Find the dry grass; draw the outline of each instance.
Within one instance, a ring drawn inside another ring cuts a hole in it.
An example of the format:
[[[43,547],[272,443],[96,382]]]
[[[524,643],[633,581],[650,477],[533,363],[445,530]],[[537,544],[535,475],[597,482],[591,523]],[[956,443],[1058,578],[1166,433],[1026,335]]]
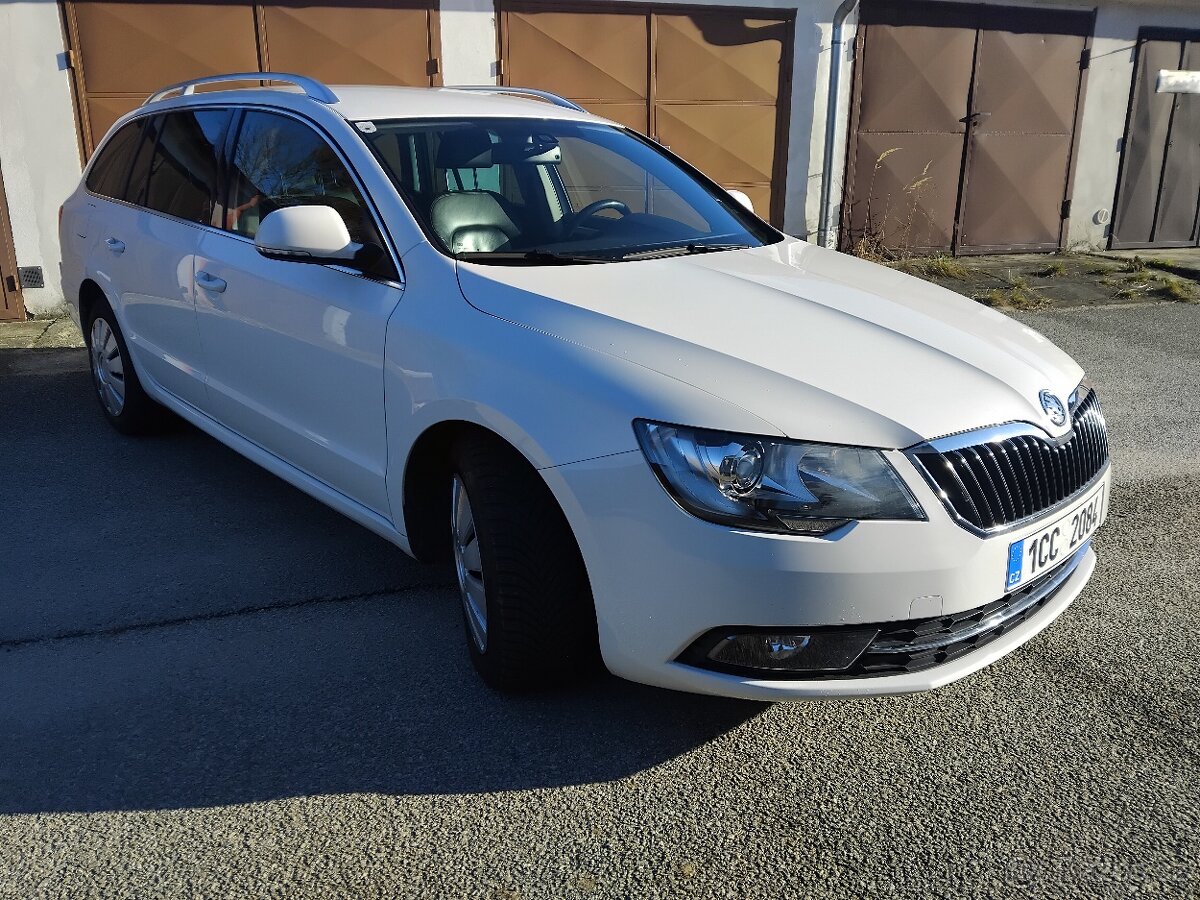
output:
[[[1200,299],[1197,295],[1197,285],[1192,282],[1171,278],[1163,280],[1159,291],[1165,298],[1176,302],[1197,303]]]
[[[1054,278],[1061,277],[1066,274],[1067,270],[1065,263],[1056,261],[1033,273],[1035,277],[1044,278]]]
[[[894,268],[912,275],[925,278],[940,278],[966,281],[970,279],[971,273],[969,269],[960,262],[954,258],[939,254],[931,257],[919,257],[902,259],[891,263]]]
[[[1027,286],[1016,285],[1007,289],[994,289],[974,298],[989,307],[1027,311],[1043,309],[1049,306],[1049,300]]]

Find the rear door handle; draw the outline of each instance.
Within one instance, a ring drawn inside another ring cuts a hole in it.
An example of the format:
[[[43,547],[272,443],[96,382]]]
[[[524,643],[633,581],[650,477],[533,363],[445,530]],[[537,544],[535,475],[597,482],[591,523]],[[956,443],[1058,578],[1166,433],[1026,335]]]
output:
[[[224,280],[207,272],[201,271],[195,277],[196,283],[204,290],[220,293],[226,290],[227,282]]]
[[[110,237],[104,242],[110,251],[116,255],[120,255],[125,251],[126,247],[125,243],[122,241],[113,237]]]

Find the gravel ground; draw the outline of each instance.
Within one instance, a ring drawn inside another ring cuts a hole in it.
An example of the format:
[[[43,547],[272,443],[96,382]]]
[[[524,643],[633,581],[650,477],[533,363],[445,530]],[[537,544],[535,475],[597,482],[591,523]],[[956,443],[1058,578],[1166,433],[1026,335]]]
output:
[[[490,694],[470,672],[448,572],[425,569],[189,428],[139,443],[110,434],[94,407],[81,357],[73,351],[0,352],[0,417],[9,467],[0,483],[6,542],[0,553],[0,897],[307,897],[662,898],[1106,896],[1200,894],[1200,744],[1197,634],[1200,612],[1200,306],[1164,305],[1056,311],[1022,317],[1080,358],[1099,383],[1114,437],[1117,485],[1093,583],[1056,624],[1018,652],[960,684],[915,697],[771,706],[673,694],[604,678],[581,689],[513,700]]]

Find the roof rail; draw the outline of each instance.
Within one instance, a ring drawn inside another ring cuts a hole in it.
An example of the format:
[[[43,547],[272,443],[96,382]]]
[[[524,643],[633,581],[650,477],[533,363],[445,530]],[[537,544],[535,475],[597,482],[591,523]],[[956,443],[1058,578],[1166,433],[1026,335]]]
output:
[[[445,89],[486,93],[505,94],[529,97],[545,101],[557,106],[575,111],[586,112],[582,107],[556,94],[546,91],[530,88],[494,85],[446,85]]]
[[[251,73],[233,73],[196,78],[160,89],[145,100],[143,106],[163,99],[177,91],[182,96],[194,94],[196,86],[229,82],[259,81],[257,82],[276,81],[288,83],[300,87],[309,98],[325,104],[333,104],[339,102],[339,98],[324,83],[305,76],[281,72],[255,72]]]

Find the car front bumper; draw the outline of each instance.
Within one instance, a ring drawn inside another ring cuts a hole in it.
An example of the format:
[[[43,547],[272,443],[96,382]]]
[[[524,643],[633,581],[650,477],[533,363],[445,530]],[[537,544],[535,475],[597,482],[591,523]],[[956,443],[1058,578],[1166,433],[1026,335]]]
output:
[[[927,512],[928,521],[859,522],[826,538],[748,532],[704,522],[681,510],[663,489],[638,451],[541,470],[564,509],[581,547],[595,599],[600,646],[606,665],[615,674],[634,681],[679,690],[761,700],[777,700],[882,695],[923,691],[958,680],[1007,654],[1049,625],[1083,589],[1095,568],[1095,553],[1086,545],[1063,566],[1072,568],[1048,598],[1021,620],[932,667],[900,674],[782,678],[770,672],[761,677],[717,671],[678,661],[698,638],[716,628],[765,628],[794,631],[812,628],[927,620],[976,609],[1004,597],[1009,545],[1052,522],[1050,515],[1001,535],[982,538],[957,525],[901,452],[887,454]],[[1094,483],[1109,488],[1109,468]]]

